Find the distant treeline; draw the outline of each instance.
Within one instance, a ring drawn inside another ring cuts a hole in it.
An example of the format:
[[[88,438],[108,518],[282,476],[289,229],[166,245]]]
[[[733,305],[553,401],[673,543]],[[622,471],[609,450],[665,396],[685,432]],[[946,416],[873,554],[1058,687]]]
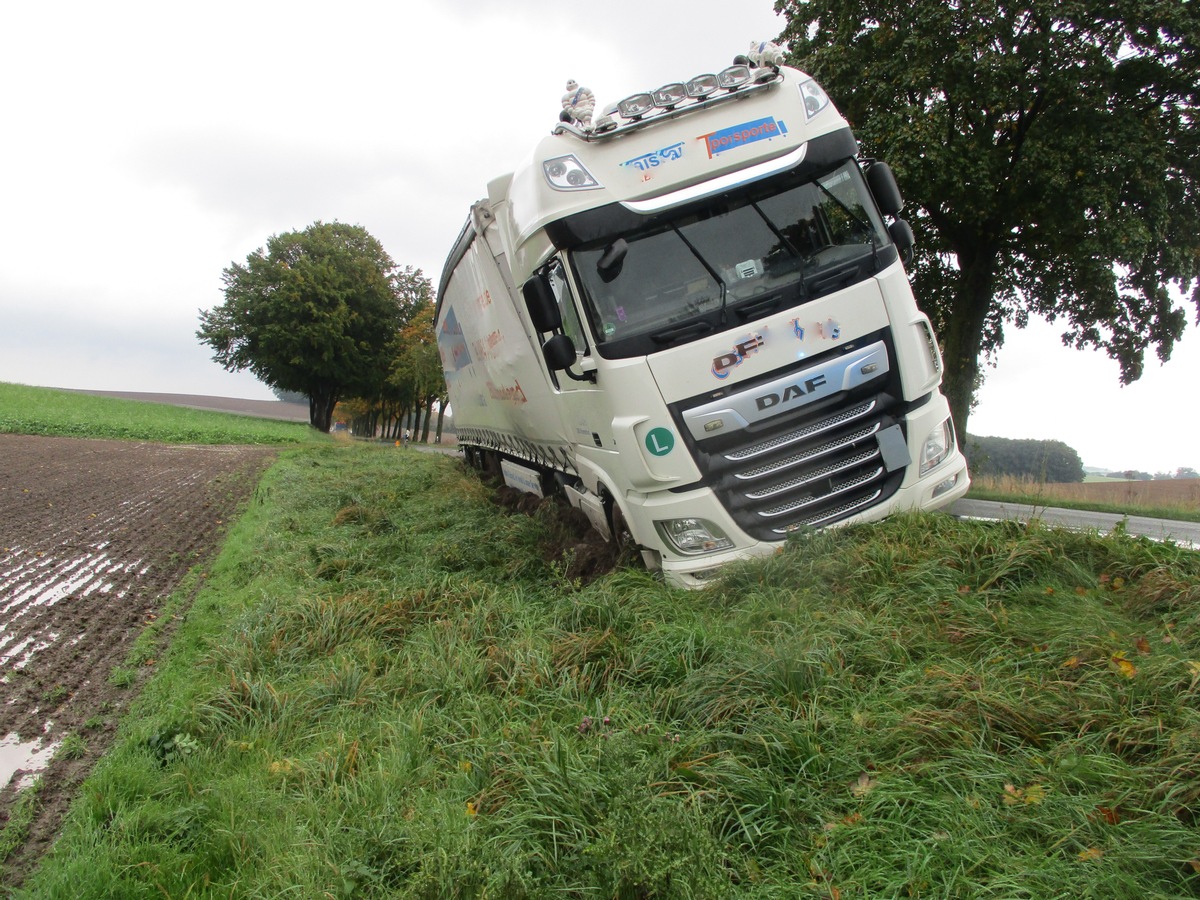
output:
[[[1174,473],[1166,472],[1157,472],[1153,474],[1139,470],[1119,470],[1105,473],[1108,478],[1121,479],[1133,481],[1153,481],[1192,479],[1200,479],[1200,474],[1193,467],[1178,467]]]
[[[966,439],[964,449],[972,474],[981,476],[1029,478],[1043,483],[1076,483],[1084,481],[1084,473],[1082,461],[1077,451],[1059,440],[1012,439],[971,435]]]

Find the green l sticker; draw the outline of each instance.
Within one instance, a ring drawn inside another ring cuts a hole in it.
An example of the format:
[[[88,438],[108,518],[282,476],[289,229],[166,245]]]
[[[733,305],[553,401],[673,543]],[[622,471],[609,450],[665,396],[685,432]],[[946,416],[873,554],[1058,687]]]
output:
[[[671,431],[665,428],[659,427],[651,430],[647,435],[645,441],[646,447],[653,456],[664,456],[671,452],[675,443],[675,436]]]

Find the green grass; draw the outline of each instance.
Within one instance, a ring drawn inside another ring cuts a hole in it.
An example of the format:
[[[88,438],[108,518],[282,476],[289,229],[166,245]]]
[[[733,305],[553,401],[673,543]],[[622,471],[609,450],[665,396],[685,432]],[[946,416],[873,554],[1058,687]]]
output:
[[[0,383],[0,433],[8,433],[200,444],[302,444],[327,439],[304,424],[178,407],[155,403],[96,396],[52,389]]]
[[[32,784],[21,791],[9,812],[7,820],[0,829],[0,864],[27,839],[31,825],[36,815],[38,806],[38,797],[42,787],[42,781],[39,775]]]
[[[627,568],[581,587],[542,551],[561,540],[553,516],[505,515],[470,474],[446,457],[355,445],[291,451],[268,473],[106,758],[83,787],[58,844],[20,896],[37,897],[827,897],[1162,898],[1200,895],[1200,554],[1148,541],[922,515],[800,537],[772,559],[735,567],[704,593],[673,592],[647,573]]]

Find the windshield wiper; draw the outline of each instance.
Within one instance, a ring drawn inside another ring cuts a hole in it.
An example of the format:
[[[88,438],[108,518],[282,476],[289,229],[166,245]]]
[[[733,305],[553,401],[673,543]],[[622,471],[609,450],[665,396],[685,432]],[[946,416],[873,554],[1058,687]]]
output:
[[[670,344],[686,339],[690,340],[705,336],[714,330],[713,324],[705,321],[699,321],[664,330],[651,335],[651,340],[659,344]]]

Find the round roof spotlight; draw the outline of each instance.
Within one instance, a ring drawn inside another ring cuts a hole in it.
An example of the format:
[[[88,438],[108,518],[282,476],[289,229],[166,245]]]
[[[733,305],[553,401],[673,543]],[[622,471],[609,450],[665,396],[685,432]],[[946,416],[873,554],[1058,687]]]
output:
[[[688,96],[694,99],[701,100],[706,98],[718,90],[720,86],[715,75],[711,74],[704,74],[695,77],[686,83],[685,87]]]
[[[734,91],[751,82],[752,76],[749,67],[745,65],[733,65],[721,71],[717,76],[717,81],[720,87],[730,91]]]
[[[688,96],[686,86],[681,83],[669,83],[652,92],[652,97],[656,106],[666,110],[673,110],[677,104],[686,100]]]
[[[655,101],[650,93],[639,93],[626,98],[618,103],[618,112],[622,117],[636,121],[655,107]]]

